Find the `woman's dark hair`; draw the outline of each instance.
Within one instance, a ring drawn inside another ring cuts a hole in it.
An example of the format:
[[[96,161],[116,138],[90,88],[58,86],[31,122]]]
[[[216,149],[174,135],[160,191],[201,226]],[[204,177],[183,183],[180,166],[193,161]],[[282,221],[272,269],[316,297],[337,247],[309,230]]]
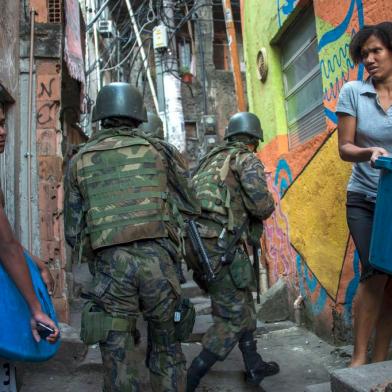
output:
[[[355,64],[362,63],[362,56],[361,51],[363,46],[368,39],[372,36],[377,37],[383,44],[387,48],[392,52],[392,22],[383,22],[376,25],[366,25],[353,36],[349,48],[351,57]]]

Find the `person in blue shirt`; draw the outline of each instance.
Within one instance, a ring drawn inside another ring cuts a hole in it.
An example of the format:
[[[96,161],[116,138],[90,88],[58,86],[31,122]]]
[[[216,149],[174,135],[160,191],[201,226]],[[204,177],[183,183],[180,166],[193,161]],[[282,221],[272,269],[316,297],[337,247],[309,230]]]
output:
[[[392,151],[392,22],[385,22],[375,25],[365,26],[353,36],[350,45],[350,54],[356,64],[362,63],[370,77],[363,81],[352,81],[345,84],[341,90],[337,107],[338,123],[338,141],[340,158],[353,163],[353,167],[347,190],[347,220],[350,232],[358,252],[362,267],[359,287],[354,302],[354,349],[350,367],[360,366],[367,363],[368,346],[371,335],[375,331],[374,344],[371,361],[377,362],[386,360],[392,335],[392,283],[391,276],[375,269],[369,263],[369,252],[379,175],[379,171],[373,167],[378,157],[391,155]]]

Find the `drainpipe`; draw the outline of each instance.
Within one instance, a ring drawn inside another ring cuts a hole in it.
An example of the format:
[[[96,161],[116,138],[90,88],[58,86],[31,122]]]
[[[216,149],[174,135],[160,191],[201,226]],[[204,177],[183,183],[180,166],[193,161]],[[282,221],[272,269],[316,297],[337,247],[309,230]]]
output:
[[[296,299],[293,304],[294,310],[295,325],[300,326],[302,323],[302,311],[304,304],[304,299],[300,294]]]
[[[32,252],[32,152],[32,114],[33,92],[33,81],[34,59],[34,51],[35,29],[35,18],[36,12],[34,8],[31,8],[30,13],[31,28],[30,33],[30,48],[29,71],[28,98],[28,142],[27,151],[25,155],[28,161],[27,179],[28,185],[28,195],[27,199],[28,207],[28,249],[31,254]]]
[[[263,263],[260,263],[260,292],[262,293],[266,292],[269,288],[268,275],[268,271],[266,267]],[[260,260],[260,255],[259,258]]]

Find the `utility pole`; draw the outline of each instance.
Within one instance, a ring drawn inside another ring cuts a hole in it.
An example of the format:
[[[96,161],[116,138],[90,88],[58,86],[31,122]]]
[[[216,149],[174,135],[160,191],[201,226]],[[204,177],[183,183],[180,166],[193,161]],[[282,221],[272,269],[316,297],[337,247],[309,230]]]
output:
[[[140,53],[144,68],[145,68],[148,82],[150,87],[151,92],[155,107],[158,111],[158,103],[155,91],[155,87],[152,78],[148,62],[143,45],[143,44],[137,24],[131,4],[129,0],[125,0],[131,20],[131,21],[136,37],[140,52]]]
[[[174,28],[174,13],[173,9],[174,3],[172,0],[163,0],[163,13],[165,20],[165,24],[169,26],[168,30],[168,34],[171,38],[167,49],[164,55],[159,56],[159,63],[161,64],[163,76],[163,83],[160,85],[158,80],[158,100],[163,103],[163,111],[164,115],[163,122],[165,125],[165,131],[166,139],[177,147],[181,153],[186,151],[186,139],[182,104],[181,89],[181,82],[178,73],[178,68],[175,36],[172,36]],[[161,109],[159,114],[162,114]]]
[[[246,107],[244,91],[242,81],[240,66],[237,43],[235,26],[233,16],[231,4],[231,0],[222,0],[224,14],[226,26],[227,36],[231,57],[231,61],[233,69],[233,75],[236,94],[237,100],[237,106],[239,111],[246,111]]]
[[[94,43],[94,47],[96,66],[95,64],[96,71],[96,75],[97,81],[96,79],[97,91],[99,92],[101,88],[100,66],[100,61],[98,36],[97,27],[95,23],[94,22],[93,31]],[[94,10],[96,10],[96,5],[95,1],[93,2],[94,6]]]
[[[167,29],[165,25],[161,22],[160,24],[153,29],[154,58],[155,65],[156,81],[157,88],[158,108],[157,112],[161,118],[163,122],[166,136],[167,123],[166,121],[165,110],[165,105],[163,73],[163,51],[167,49],[167,42],[168,38]]]

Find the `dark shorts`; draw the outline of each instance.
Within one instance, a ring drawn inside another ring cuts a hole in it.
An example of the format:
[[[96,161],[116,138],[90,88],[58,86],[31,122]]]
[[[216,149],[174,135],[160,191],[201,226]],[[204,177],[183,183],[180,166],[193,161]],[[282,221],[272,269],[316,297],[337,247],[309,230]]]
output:
[[[362,268],[361,269],[361,274],[360,281],[363,281],[376,274],[384,274],[384,273],[375,269],[370,265],[369,260],[370,245],[372,232],[373,220],[375,208],[375,203],[367,199],[366,195],[360,193],[348,191],[347,194],[347,201],[346,205],[347,211],[347,221],[349,229],[359,255]]]

